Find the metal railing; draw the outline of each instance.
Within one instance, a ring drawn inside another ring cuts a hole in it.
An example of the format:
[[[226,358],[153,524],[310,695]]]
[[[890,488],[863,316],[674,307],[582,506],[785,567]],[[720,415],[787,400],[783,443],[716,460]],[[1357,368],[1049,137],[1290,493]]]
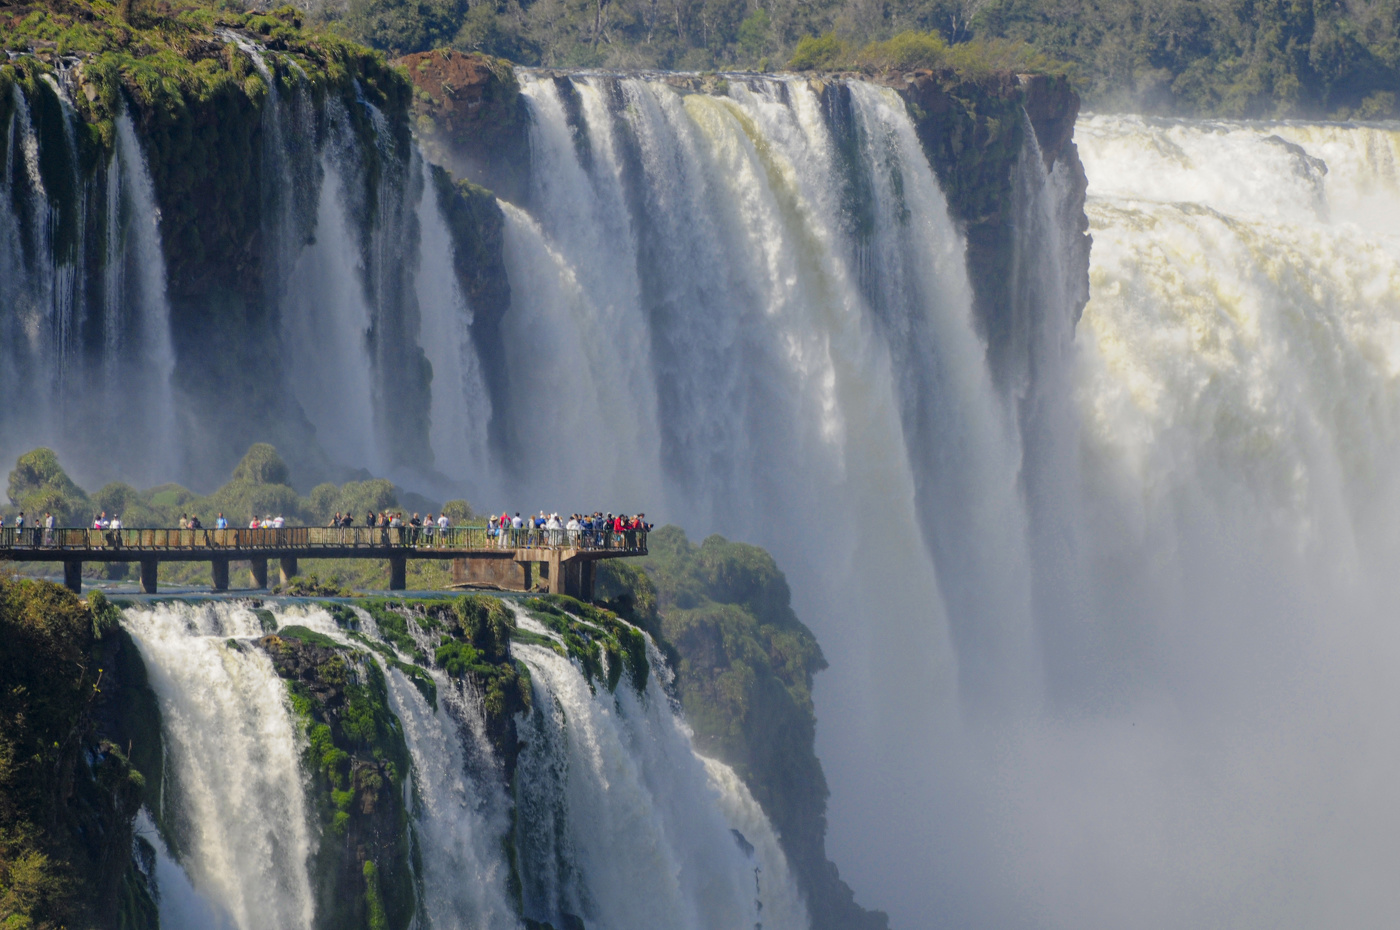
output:
[[[308,527],[215,529],[131,528],[112,529],[20,527],[0,527],[0,550],[51,550],[74,551],[111,550],[270,550],[372,548],[471,550],[535,548],[640,551],[646,550],[646,531],[640,530],[619,534],[609,531],[574,532],[531,528],[516,530],[508,528],[493,537],[486,526],[430,527]]]

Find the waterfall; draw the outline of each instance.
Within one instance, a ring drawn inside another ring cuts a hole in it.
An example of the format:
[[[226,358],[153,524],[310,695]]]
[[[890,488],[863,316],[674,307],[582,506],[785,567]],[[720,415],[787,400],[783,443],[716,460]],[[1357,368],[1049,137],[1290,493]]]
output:
[[[719,768],[716,779],[690,746],[689,736],[653,675],[642,696],[621,683],[615,694],[593,689],[571,662],[539,646],[518,646],[517,655],[530,667],[534,709],[517,775],[517,846],[523,867],[525,917],[561,927],[581,918],[588,927],[629,928],[807,927],[807,914],[768,824]],[[760,842],[770,890],[761,915],[755,902],[753,845],[747,854],[731,833],[741,824]],[[660,656],[653,648],[651,660],[664,670]]]
[[[524,745],[516,774],[515,813],[486,731],[480,695],[436,669],[428,671],[437,689],[435,706],[398,666],[371,650],[385,671],[388,699],[412,758],[411,787],[404,785],[419,871],[419,922],[437,928],[519,928],[523,917],[568,926],[566,915],[583,916],[589,926],[707,928],[753,926],[798,930],[808,925],[806,908],[771,824],[731,769],[700,757],[657,678],[670,674],[660,653],[651,648],[652,675],[641,696],[624,681],[615,694],[593,689],[576,666],[548,649],[516,645],[515,651],[530,667],[537,711],[521,721]],[[164,927],[313,927],[316,895],[308,865],[319,844],[344,842],[331,834],[316,836],[302,756],[306,743],[292,717],[286,689],[258,644],[264,623],[248,603],[161,603],[124,609],[123,624],[137,643],[162,714],[166,777],[156,817],[143,810],[136,833],[150,843]],[[279,628],[294,624],[331,638],[346,650],[382,649],[374,622],[361,611],[352,635],[322,606],[271,605]],[[521,915],[507,885],[516,868],[525,894]],[[436,635],[405,618],[431,654]]]
[[[1092,294],[1070,342],[1066,314],[1045,314],[1046,331],[1028,335],[1036,373],[1020,394],[1036,583],[1036,622],[1047,682],[1045,707],[1001,727],[969,730],[936,755],[938,837],[921,843],[940,878],[921,896],[904,895],[903,913],[920,900],[959,921],[1014,926],[1294,926],[1321,921],[1380,926],[1398,901],[1373,864],[1396,861],[1396,790],[1364,774],[1395,759],[1384,735],[1400,724],[1400,707],[1386,672],[1400,656],[1394,629],[1398,413],[1394,332],[1400,316],[1400,248],[1395,237],[1399,132],[1388,126],[1202,122],[1099,115],[1081,118],[1075,134],[1089,180]],[[1055,235],[1059,180],[1030,172],[1028,227],[1043,242]],[[1032,249],[1026,257],[1040,297],[1057,302],[1055,269]]]
[[[124,256],[116,254],[113,231],[109,232],[107,267],[115,269],[124,261],[127,268],[119,274],[124,290],[119,301],[108,292],[106,362],[101,383],[111,391],[107,411],[133,406],[140,412],[116,435],[120,444],[114,451],[121,461],[146,460],[147,466],[137,480],[155,481],[180,471],[173,396],[170,387],[175,363],[170,331],[170,310],[166,295],[166,275],[158,228],[159,218],[151,178],[129,114],[124,111],[118,116],[114,162],[120,165],[120,180],[109,179],[109,188],[125,193],[127,237]]]
[[[469,329],[474,318],[453,267],[452,242],[427,162],[422,162],[422,181],[425,192],[420,202],[418,221],[422,236],[419,270],[414,280],[422,319],[421,342],[433,370],[430,411],[431,443],[437,468],[458,482],[468,482],[468,493],[475,492],[474,484],[490,465],[486,428],[493,411],[479,360]],[[456,490],[447,496],[457,496],[461,490]]]
[[[530,108],[537,187],[523,204],[505,206],[512,307],[502,324],[512,371],[509,417],[526,450],[550,441],[585,452],[590,469],[527,465],[499,485],[502,497],[573,509],[572,500],[598,500],[609,509],[655,508],[696,536],[718,531],[773,551],[793,586],[795,607],[834,661],[817,683],[818,746],[833,788],[830,844],[866,900],[886,902],[919,883],[907,852],[937,830],[929,771],[963,714],[999,718],[1037,707],[1043,685],[1030,578],[1029,516],[1023,511],[1016,409],[994,391],[972,320],[962,241],[902,102],[888,90],[854,81],[820,87],[799,78],[731,78],[726,95],[683,94],[661,79],[526,76],[523,94]],[[645,381],[613,405],[588,348],[601,340],[632,337],[631,326],[646,334]],[[609,318],[597,305],[626,310],[625,323],[597,331]],[[872,845],[869,830],[877,822],[900,842]],[[615,436],[629,455],[617,466],[603,443]],[[920,799],[894,811],[896,797]]]
[[[305,795],[305,777],[300,767],[301,744],[283,688],[269,658],[249,642],[264,634],[259,619],[249,607],[231,604],[169,604],[126,609],[122,622],[138,645],[162,713],[168,784],[162,820],[173,825],[181,862],[193,887],[215,912],[225,913],[238,930],[266,927],[312,928],[315,900],[307,867],[314,845]]]
[[[479,716],[479,710],[452,699],[456,686],[440,673],[435,675],[439,706],[434,710],[414,685],[398,670],[390,670],[388,677],[392,707],[402,723],[414,764],[414,789],[422,804],[416,816],[416,828],[423,859],[424,909],[434,928],[514,928],[520,926],[506,892],[507,864],[502,860],[499,839],[509,830],[503,790],[468,765],[467,749],[486,745],[463,722],[454,717],[449,707]]]
[[[0,453],[10,459],[38,444],[50,443],[73,460],[78,476],[92,484],[117,479],[150,484],[166,479],[180,468],[174,447],[175,412],[170,380],[174,365],[164,267],[152,181],[129,114],[117,114],[113,152],[88,178],[83,176],[72,124],[76,117],[64,93],[54,82],[40,82],[30,97],[13,87],[13,114],[5,130],[6,168],[0,187],[0,293],[8,312],[0,327],[0,371],[10,386],[5,410],[0,412]]]

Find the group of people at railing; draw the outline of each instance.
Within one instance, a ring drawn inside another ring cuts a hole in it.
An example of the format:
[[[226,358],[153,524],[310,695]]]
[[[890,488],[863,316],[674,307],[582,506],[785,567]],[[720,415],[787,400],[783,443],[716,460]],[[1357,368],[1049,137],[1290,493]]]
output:
[[[364,526],[357,526],[349,513],[337,513],[324,528],[286,527],[283,517],[252,518],[246,530],[231,528],[223,513],[219,513],[213,528],[206,528],[196,515],[181,515],[178,528],[127,528],[117,515],[96,514],[90,528],[59,527],[53,514],[45,514],[40,526],[28,525],[22,512],[9,527],[0,517],[0,548],[108,548],[141,547],[164,548],[205,547],[218,548],[308,546],[398,546],[452,548],[523,548],[646,549],[646,534],[651,528],[643,515],[573,514],[566,520],[555,514],[522,517],[519,513],[491,516],[486,525],[453,526],[447,514],[421,516],[416,513],[406,520],[401,512],[367,512]]]
[[[557,513],[546,514],[541,510],[536,516],[523,516],[517,511],[513,516],[507,512],[489,518],[487,534],[492,543],[500,548],[561,547],[595,549],[607,548],[630,549],[645,548],[645,536],[652,526],[645,521],[645,514],[630,516],[599,512],[591,514],[572,514],[566,521]]]

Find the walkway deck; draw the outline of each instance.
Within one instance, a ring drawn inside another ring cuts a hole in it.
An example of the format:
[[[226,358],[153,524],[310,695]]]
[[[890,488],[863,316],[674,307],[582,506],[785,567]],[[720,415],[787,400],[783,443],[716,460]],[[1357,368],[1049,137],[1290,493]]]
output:
[[[267,559],[279,558],[283,585],[298,573],[298,559],[384,558],[390,562],[390,590],[405,590],[407,559],[449,559],[453,561],[454,583],[492,585],[508,590],[530,590],[535,573],[548,578],[549,591],[591,599],[595,561],[605,559],[646,556],[646,533],[605,534],[607,545],[588,545],[562,531],[508,531],[504,545],[488,536],[485,526],[448,528],[292,527],[277,529],[211,529],[125,528],[120,530],[16,528],[0,528],[0,561],[63,562],[67,587],[80,592],[82,562],[140,562],[143,592],[156,593],[157,566],[161,561],[210,561],[215,590],[227,590],[230,562],[249,561],[256,588],[267,588]]]

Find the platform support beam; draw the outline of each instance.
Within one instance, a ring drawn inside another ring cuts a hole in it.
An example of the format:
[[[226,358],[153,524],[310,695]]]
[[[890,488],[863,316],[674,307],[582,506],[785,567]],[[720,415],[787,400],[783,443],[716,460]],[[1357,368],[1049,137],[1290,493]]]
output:
[[[68,589],[76,594],[81,594],[82,561],[78,560],[67,560],[63,563],[64,567],[64,584]]]
[[[140,569],[141,589],[144,594],[157,594],[158,560],[152,558],[140,559]]]

